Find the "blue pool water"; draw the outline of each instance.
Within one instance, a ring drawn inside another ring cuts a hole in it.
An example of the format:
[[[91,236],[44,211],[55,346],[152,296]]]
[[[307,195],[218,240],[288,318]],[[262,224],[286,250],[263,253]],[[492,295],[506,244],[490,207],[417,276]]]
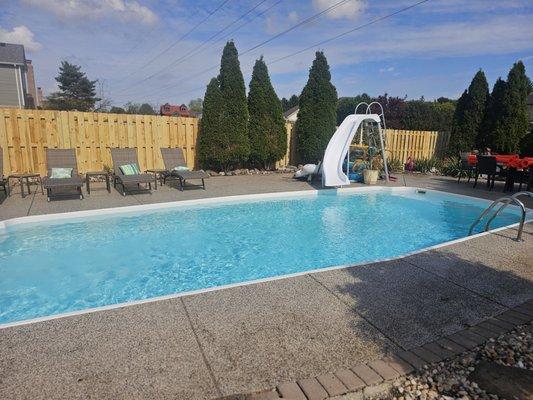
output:
[[[19,225],[0,233],[0,323],[5,323],[205,288],[329,267],[397,256],[419,249],[466,236],[470,224],[488,203],[432,192],[417,194],[414,189],[397,194],[378,192],[362,194],[337,195],[333,192],[315,197],[287,198],[267,201],[172,209],[129,216],[119,215],[68,223]],[[494,228],[517,222],[517,214],[507,212],[493,222]]]

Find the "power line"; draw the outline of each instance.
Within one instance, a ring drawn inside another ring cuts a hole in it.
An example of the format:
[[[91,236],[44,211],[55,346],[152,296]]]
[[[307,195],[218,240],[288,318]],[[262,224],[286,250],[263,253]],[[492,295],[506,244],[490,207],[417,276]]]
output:
[[[280,37],[298,28],[315,20],[321,16],[338,7],[352,0],[341,0],[327,8],[303,20],[289,28],[252,47],[246,50],[240,54],[241,56],[246,54],[258,48],[263,46]],[[185,80],[185,79],[181,79],[173,85],[169,87],[164,87],[160,90],[167,88],[174,87],[180,83]],[[213,69],[218,67],[218,64],[203,71],[202,70],[200,74],[207,72]],[[190,79],[200,75],[196,74],[194,76],[186,78],[187,79]],[[125,90],[121,91],[118,92],[122,94]]]
[[[396,11],[374,19],[368,22],[334,36],[325,40],[318,42],[303,49],[286,55],[267,63],[268,66],[275,63],[295,56],[309,50],[338,39],[356,31],[377,23],[418,6],[431,0],[422,0],[418,2],[400,9]],[[207,72],[218,67],[218,63],[217,65],[204,70],[190,77],[183,78],[175,84],[162,88],[166,90],[176,87],[185,80],[190,80]],[[181,96],[181,93],[177,94]]]
[[[172,48],[178,44],[189,35],[194,31],[201,25],[207,21],[211,16],[221,9],[224,5],[231,0],[223,0],[215,9],[210,12],[200,21],[184,34],[177,39],[177,40],[173,42],[163,50],[153,57],[146,63],[137,69],[132,71],[133,72],[125,76],[128,77],[132,75],[139,70],[143,69],[149,65],[155,60],[161,56],[166,53]]]
[[[132,85],[121,90],[117,93],[122,93],[131,89],[131,88],[139,85],[167,70],[169,68],[177,65],[186,60],[192,54],[197,53],[199,49],[200,49],[223,32],[244,18],[268,0],[261,0],[253,7],[239,17],[211,36],[199,45],[177,59],[172,61],[171,63],[142,79],[136,82]]]

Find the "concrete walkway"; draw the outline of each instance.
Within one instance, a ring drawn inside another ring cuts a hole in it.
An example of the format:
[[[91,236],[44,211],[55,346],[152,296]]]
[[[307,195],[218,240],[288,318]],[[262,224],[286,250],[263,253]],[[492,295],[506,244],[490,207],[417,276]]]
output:
[[[511,229],[398,260],[324,272],[71,317],[0,330],[0,398],[13,399],[108,398],[121,399],[149,398],[208,399],[230,394],[263,390],[285,381],[292,381],[346,368],[403,349],[410,349],[479,322],[533,297],[533,224],[526,224],[523,244],[513,241],[516,231]],[[310,186],[306,183],[294,182],[285,175],[213,178],[208,183],[208,191],[190,190],[183,193],[165,187],[151,195],[141,194],[124,198],[115,192],[95,191],[85,201],[65,200],[48,203],[39,193],[22,200],[16,194],[0,205],[1,219],[22,215],[180,199],[271,191],[301,190]],[[502,193],[491,193],[442,178],[422,178],[407,176],[407,184],[496,197]]]

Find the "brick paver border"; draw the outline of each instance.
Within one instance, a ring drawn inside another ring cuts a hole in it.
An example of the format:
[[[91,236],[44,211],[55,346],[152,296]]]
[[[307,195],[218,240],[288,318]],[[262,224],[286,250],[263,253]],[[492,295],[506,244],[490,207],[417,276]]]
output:
[[[332,397],[352,393],[362,392],[368,388],[388,382],[422,368],[428,364],[439,362],[472,349],[484,343],[490,339],[495,338],[514,329],[518,326],[533,322],[533,299],[524,303],[486,320],[457,332],[434,341],[411,349],[407,351],[401,351],[367,363],[360,363],[349,369],[345,369],[293,382],[285,382],[272,389],[255,393],[235,395],[224,397],[225,400],[275,400],[279,399],[302,400],[322,400]]]

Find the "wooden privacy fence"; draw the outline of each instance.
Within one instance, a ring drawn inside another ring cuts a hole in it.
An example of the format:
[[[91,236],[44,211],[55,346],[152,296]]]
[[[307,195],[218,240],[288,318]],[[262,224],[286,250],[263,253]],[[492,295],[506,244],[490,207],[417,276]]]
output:
[[[194,118],[80,112],[67,111],[0,109],[0,145],[4,153],[4,176],[13,173],[36,172],[46,175],[45,148],[75,148],[80,173],[112,166],[110,148],[118,147],[123,148],[131,147],[137,149],[141,169],[162,168],[163,164],[160,152],[160,147],[183,148],[189,168],[195,168],[195,150],[198,131],[198,119]]]
[[[428,131],[419,131],[397,130],[387,129],[386,134],[386,147],[388,156],[405,163],[410,156],[416,160],[429,159],[435,156],[443,156],[450,136],[446,132]]]

